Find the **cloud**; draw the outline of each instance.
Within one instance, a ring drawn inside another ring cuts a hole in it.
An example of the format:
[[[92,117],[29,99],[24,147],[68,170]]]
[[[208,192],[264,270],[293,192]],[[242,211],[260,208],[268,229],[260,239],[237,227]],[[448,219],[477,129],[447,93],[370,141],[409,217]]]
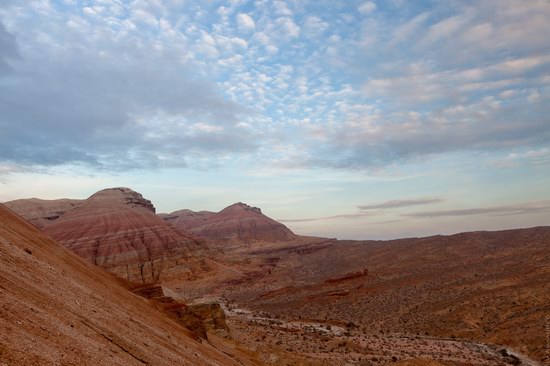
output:
[[[461,216],[484,215],[520,215],[531,214],[550,211],[550,201],[546,200],[547,201],[530,202],[513,205],[500,206],[486,207],[482,207],[463,209],[417,212],[403,215],[403,216],[417,218],[431,218],[446,217]]]
[[[429,12],[425,12],[416,16],[411,20],[407,22],[396,27],[393,33],[393,37],[389,43],[392,47],[401,42],[408,40],[413,36],[418,33],[421,28],[426,21],[429,17],[430,13]]]
[[[238,14],[236,18],[237,20],[237,25],[240,30],[246,32],[254,31],[255,27],[255,23],[253,19],[247,14],[242,13]]]
[[[430,46],[437,42],[444,40],[452,36],[462,28],[466,23],[467,19],[461,15],[451,17],[447,18],[431,26],[428,31],[426,35],[418,42],[417,46],[423,47]]]
[[[278,15],[287,16],[291,16],[293,15],[292,11],[288,8],[286,1],[276,0],[274,1],[273,2],[273,6],[275,10],[275,11]]]
[[[12,66],[10,66],[10,61],[15,61],[20,59],[19,51],[16,39],[14,35],[8,32],[1,20],[0,21],[0,77],[4,74],[12,71]]]
[[[41,170],[33,167],[23,167],[18,165],[14,165],[10,164],[0,163],[0,183],[4,183],[7,177],[12,174],[19,173],[23,173],[36,172]]]
[[[370,1],[369,1],[364,3],[358,7],[358,10],[360,13],[365,15],[370,14],[376,10],[377,8],[377,6],[374,2]]]
[[[308,218],[284,219],[276,220],[279,221],[289,223],[310,222],[330,220],[340,219],[353,220],[368,217],[375,217],[375,213],[371,210],[382,210],[406,207],[439,203],[445,201],[444,199],[435,197],[433,198],[427,197],[429,198],[423,198],[407,200],[396,200],[384,202],[378,204],[366,205],[361,205],[357,206],[361,211],[356,213],[328,216]],[[397,219],[381,222],[379,224],[401,221]]]
[[[347,124],[336,125],[329,129],[322,130],[316,145],[312,146],[310,154],[289,162],[289,167],[331,167],[341,169],[370,169],[382,167],[397,163],[407,163],[416,159],[463,151],[495,151],[528,146],[537,147],[545,146],[550,137],[550,126],[546,121],[546,107],[542,101],[528,107],[528,101],[519,99],[514,102],[505,104],[494,98],[488,97],[470,104],[451,106],[442,110],[436,110],[425,113],[419,113],[414,111],[385,113],[379,110],[363,112],[356,117],[352,116]],[[524,114],[530,108],[531,113]]]
[[[541,166],[550,164],[550,148],[542,148],[537,150],[530,150],[518,152],[514,152],[510,153],[504,158],[493,161],[489,163],[494,167],[501,168],[516,168],[525,165]]]
[[[286,39],[290,39],[299,37],[301,29],[294,21],[291,17],[282,17],[275,20],[274,24],[274,28],[275,32],[281,36]]]
[[[402,75],[388,78],[371,79],[364,85],[364,89],[368,96],[388,98],[388,102],[403,107],[410,107],[423,103],[430,103],[441,100],[449,103],[462,102],[471,98],[479,98],[479,94],[472,94],[478,91],[485,91],[489,93],[494,90],[499,90],[522,85],[535,85],[541,83],[540,79],[528,77],[531,72],[542,72],[550,63],[550,55],[539,55],[528,57],[520,57],[475,68],[468,68],[434,72],[432,65],[425,63],[412,64]]]
[[[320,18],[316,16],[307,16],[304,21],[304,31],[311,36],[321,36],[324,31],[329,27],[329,23],[328,23],[324,21]]]
[[[407,207],[411,206],[426,205],[443,202],[446,199],[434,197],[436,198],[424,198],[405,200],[393,200],[380,203],[376,204],[362,205],[356,206],[361,210],[389,209]]]
[[[502,52],[513,50],[514,55],[540,54],[539,50],[547,48],[547,41],[541,36],[550,30],[550,24],[543,20],[550,16],[550,3],[543,1],[535,1],[519,3],[512,1],[489,0],[472,6],[463,5],[455,8],[454,14],[438,19],[436,23],[432,24],[425,33],[419,32],[419,38],[412,48],[420,55],[428,53],[429,57],[436,58],[440,65],[454,65],[489,62],[502,59]]]
[[[132,13],[132,15],[130,19],[136,23],[137,24],[142,24],[149,27],[158,27],[159,24],[157,18],[152,14],[142,9],[135,9]]]
[[[538,150],[549,141],[548,106],[549,68],[548,42],[550,6],[544,1],[521,2],[488,0],[480,3],[424,4],[390,2],[378,10],[375,2],[325,2],[320,6],[298,1],[253,2],[233,1],[220,5],[179,1],[116,1],[76,2],[33,2],[23,14],[15,1],[2,2],[1,13],[5,25],[0,28],[0,77],[10,74],[0,85],[0,162],[52,165],[69,163],[108,167],[190,166],[196,156],[243,161],[257,159],[262,166],[271,162],[281,168],[375,169],[457,152],[501,151]],[[292,147],[293,157],[282,159],[273,141]],[[358,6],[363,14],[377,14],[367,20],[358,16]]]
[[[370,216],[372,215],[369,213],[355,213],[353,214],[346,214],[330,216],[311,218],[288,219],[277,219],[277,221],[282,222],[290,223],[309,222],[321,221],[339,219],[358,219]]]
[[[121,27],[125,20],[117,20],[100,14],[95,26],[77,16],[72,16],[71,21],[77,26],[67,33],[63,18],[56,10],[49,9],[51,13],[29,16],[23,33],[19,32],[18,42],[23,43],[20,60],[12,66],[9,82],[0,83],[0,160],[9,164],[53,166],[67,164],[86,164],[101,169],[123,170],[127,169],[189,165],[190,157],[209,153],[213,162],[220,156],[255,151],[258,141],[253,136],[253,131],[238,127],[251,111],[225,97],[216,83],[201,75],[201,67],[187,45],[185,36],[157,30],[153,22],[145,21],[143,25],[162,33],[149,39],[142,30]],[[16,39],[0,23],[0,76],[8,60],[18,56]],[[223,52],[234,52],[233,48],[242,49],[244,40],[227,39],[228,49],[221,48]],[[132,11],[128,13],[143,16],[143,12]],[[48,29],[48,36],[44,36],[43,29]]]

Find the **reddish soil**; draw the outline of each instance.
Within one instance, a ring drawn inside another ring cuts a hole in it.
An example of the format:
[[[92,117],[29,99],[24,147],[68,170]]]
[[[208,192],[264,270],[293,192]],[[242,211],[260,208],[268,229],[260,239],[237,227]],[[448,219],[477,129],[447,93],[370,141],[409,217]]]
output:
[[[91,263],[98,265],[123,278],[144,283],[169,279],[175,276],[179,278],[190,278],[202,270],[201,258],[207,249],[205,245],[186,233],[174,227],[157,217],[153,205],[138,193],[125,188],[115,188],[101,191],[93,195],[71,211],[67,212],[44,229],[46,233]]]
[[[165,309],[175,306],[185,310],[187,305],[173,305],[171,298],[186,303],[220,302],[226,307],[229,330],[237,344],[214,336],[209,342],[241,354],[246,352],[241,344],[256,352],[264,364],[289,365],[363,365],[388,363],[406,365],[497,365],[514,364],[535,365],[539,362],[550,362],[546,336],[550,309],[550,227],[484,232],[384,241],[344,241],[295,235],[283,225],[263,215],[259,209],[238,203],[218,212],[180,210],[172,214],[155,216],[153,205],[136,192],[121,188],[101,191],[84,201],[67,208],[58,202],[39,211],[34,204],[16,205],[28,209],[27,218],[48,223],[44,230],[90,262],[99,265],[124,278],[140,282],[158,282],[171,296],[158,295],[156,307],[192,329],[206,329],[202,324],[191,322],[181,310],[176,316]],[[219,309],[202,308],[209,322],[223,318]],[[145,295],[154,296],[155,288],[145,287]]]
[[[152,307],[148,301],[130,292],[120,285],[114,277],[101,269],[90,264],[52,240],[33,226],[0,205],[0,330],[0,365],[223,365],[259,364],[251,359],[251,353],[226,340],[214,339],[211,343],[194,341],[187,330]]]
[[[167,284],[184,296],[191,298],[210,297],[219,298],[230,306],[249,310],[286,323],[306,320],[329,324],[353,324],[370,335],[383,336],[389,334],[435,338],[487,344],[516,350],[542,363],[546,358],[545,318],[550,312],[550,227],[533,228],[492,232],[476,232],[453,235],[385,241],[343,241],[300,238],[292,242],[228,247],[216,260],[226,265],[214,276],[193,282],[175,282]],[[356,275],[366,270],[366,276]]]

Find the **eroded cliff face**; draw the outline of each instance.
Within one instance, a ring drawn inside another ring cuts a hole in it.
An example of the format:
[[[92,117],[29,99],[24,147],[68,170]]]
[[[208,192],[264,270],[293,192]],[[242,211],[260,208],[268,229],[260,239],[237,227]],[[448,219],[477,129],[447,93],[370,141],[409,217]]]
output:
[[[180,278],[191,278],[205,266],[201,260],[206,249],[201,243],[186,233],[166,223],[155,215],[155,209],[151,202],[138,193],[128,188],[113,188],[99,191],[72,210],[67,212],[52,224],[44,228],[45,232],[88,261],[128,280],[145,283],[171,279],[174,275]]]

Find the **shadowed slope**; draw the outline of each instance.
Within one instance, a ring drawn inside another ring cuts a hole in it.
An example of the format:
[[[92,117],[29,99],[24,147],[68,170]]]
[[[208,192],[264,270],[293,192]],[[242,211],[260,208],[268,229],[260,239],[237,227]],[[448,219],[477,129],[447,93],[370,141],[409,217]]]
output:
[[[114,281],[112,276],[100,269],[87,263],[43,234],[33,226],[0,205],[0,330],[0,365],[43,365],[50,364],[83,365],[232,365],[251,364],[245,357],[233,354],[227,355],[207,344],[201,344],[191,339],[187,331],[150,306],[147,301],[129,292]]]

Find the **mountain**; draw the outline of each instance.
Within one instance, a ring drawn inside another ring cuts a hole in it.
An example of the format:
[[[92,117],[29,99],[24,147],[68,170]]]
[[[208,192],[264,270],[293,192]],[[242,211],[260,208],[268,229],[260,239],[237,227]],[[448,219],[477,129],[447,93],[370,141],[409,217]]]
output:
[[[165,222],[156,216],[153,204],[138,193],[128,188],[112,188],[97,192],[74,208],[68,211],[44,229],[47,234],[88,261],[104,268],[127,280],[147,283],[169,279],[172,275],[181,278],[190,278],[200,271],[202,257],[206,249],[204,245],[185,232]]]
[[[215,212],[207,211],[200,211],[196,212],[188,209],[184,209],[182,210],[176,211],[169,214],[158,214],[159,217],[168,222],[184,230],[188,230],[200,226],[208,221],[208,219],[215,215]]]
[[[83,202],[82,200],[68,199],[45,200],[34,198],[28,199],[20,199],[4,203],[4,205],[16,213],[20,215],[28,221],[39,228],[42,228],[52,223],[65,213],[77,207]]]
[[[232,345],[225,345],[216,340],[200,343],[191,338],[191,333],[161,312],[153,308],[148,301],[130,292],[112,275],[97,267],[91,265],[45,235],[35,227],[0,204],[0,330],[0,365],[161,365],[244,365],[256,364]]]
[[[212,239],[226,239],[244,241],[262,241],[266,242],[279,241],[287,241],[295,238],[295,235],[284,225],[264,215],[259,208],[250,206],[244,203],[239,202],[229,206],[217,213],[213,213],[208,211],[195,212],[188,210],[177,211],[167,215],[162,215],[163,219],[178,227],[186,230],[190,233],[198,237]]]

